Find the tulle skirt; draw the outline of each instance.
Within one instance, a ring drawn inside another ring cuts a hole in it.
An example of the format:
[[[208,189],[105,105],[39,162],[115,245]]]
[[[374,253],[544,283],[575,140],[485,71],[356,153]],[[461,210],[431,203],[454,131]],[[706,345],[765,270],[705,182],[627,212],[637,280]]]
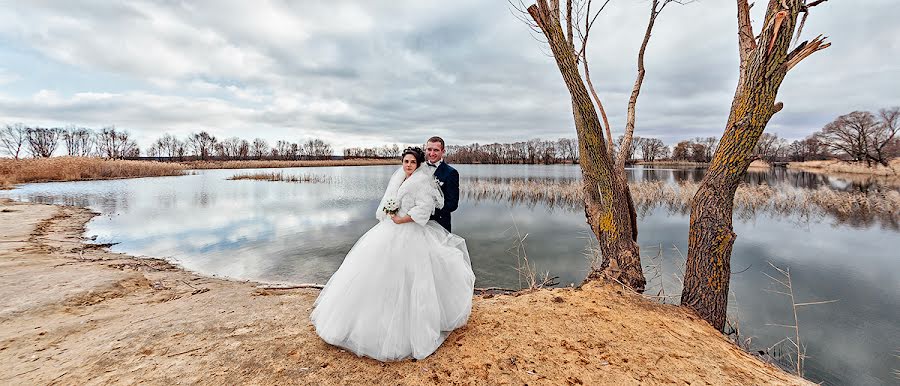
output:
[[[361,237],[347,255],[340,267],[329,280],[317,299],[310,317],[319,336],[330,344],[342,347],[360,355],[383,361],[400,360],[411,356],[417,359],[425,358],[437,349],[451,331],[465,324],[470,313],[475,279],[464,239],[447,231],[434,221],[429,221],[425,226],[415,223],[396,224],[388,219],[379,223]]]

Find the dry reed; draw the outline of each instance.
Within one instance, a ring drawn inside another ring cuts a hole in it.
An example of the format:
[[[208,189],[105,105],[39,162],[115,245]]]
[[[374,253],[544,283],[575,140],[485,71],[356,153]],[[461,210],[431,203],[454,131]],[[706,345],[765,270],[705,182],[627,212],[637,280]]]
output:
[[[271,173],[248,173],[236,174],[228,178],[228,180],[251,180],[274,181],[287,182],[310,183],[332,183],[337,180],[332,176],[312,175],[308,174],[294,175],[286,175],[282,172],[273,172]]]
[[[0,187],[9,188],[21,183],[69,181],[94,180],[159,176],[172,176],[183,175],[186,169],[185,165],[147,161],[111,160],[91,157],[54,157],[50,158],[26,159],[15,160],[6,158],[0,159]]]
[[[659,160],[657,161],[636,161],[635,164],[640,165],[664,166],[683,167],[708,167],[710,163],[702,162],[687,161],[669,160]]]
[[[889,162],[887,167],[879,164],[875,164],[871,167],[862,162],[847,162],[836,160],[811,161],[801,162],[793,162],[789,163],[788,167],[812,172],[825,173],[864,174],[880,176],[900,176],[900,158],[895,158]]]
[[[777,190],[766,184],[755,185],[741,184],[736,192],[733,211],[738,218],[749,219],[761,213],[808,217],[818,214],[829,214],[839,219],[854,222],[863,222],[877,218],[895,227],[900,218],[900,192],[893,190],[881,191],[873,189],[867,192],[838,191],[826,188],[812,189],[800,189],[787,186]],[[583,209],[581,180],[548,181],[517,179],[506,180],[496,179],[469,180],[461,185],[461,194],[473,199],[489,199],[529,205],[544,204],[551,208],[561,208],[573,210]],[[637,182],[629,184],[636,209],[642,217],[657,207],[666,208],[670,213],[689,214],[692,198],[699,187],[699,183],[687,182],[673,184],[662,182]]]
[[[219,161],[190,161],[180,163],[190,169],[243,169],[266,168],[318,167],[339,166],[359,166],[382,165],[400,165],[399,159],[347,159],[345,160],[241,160]]]

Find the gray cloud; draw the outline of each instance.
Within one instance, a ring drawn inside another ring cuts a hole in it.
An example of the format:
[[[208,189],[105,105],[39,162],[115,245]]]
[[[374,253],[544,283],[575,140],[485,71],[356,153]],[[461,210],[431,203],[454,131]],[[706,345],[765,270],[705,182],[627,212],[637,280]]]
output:
[[[15,51],[35,62],[52,62],[60,76],[52,82],[29,74],[28,63],[0,64],[0,84],[16,91],[0,91],[0,122],[100,126],[113,124],[136,133],[144,146],[165,132],[181,135],[205,129],[217,135],[297,140],[317,135],[340,147],[394,143],[417,143],[431,134],[443,135],[450,143],[510,141],[534,137],[574,136],[568,95],[553,60],[503,1],[486,2],[471,0],[448,3],[392,2],[192,2],[141,1],[122,4],[55,2],[24,3],[0,9],[0,57]],[[703,1],[684,6],[669,6],[659,20],[646,57],[647,76],[638,106],[637,135],[656,136],[670,142],[687,137],[721,135],[737,77],[737,50],[734,3]],[[779,95],[787,107],[773,119],[768,130],[789,138],[803,137],[842,113],[900,104],[900,68],[892,58],[900,56],[900,27],[886,16],[893,9],[890,0],[876,0],[864,6],[831,1],[813,9],[803,37],[826,32],[835,46],[808,59],[789,75]],[[635,0],[612,4],[600,18],[589,46],[592,74],[615,130],[624,126],[625,106],[636,73],[636,55],[648,13],[648,2]],[[82,79],[76,91],[59,85],[75,77]],[[85,87],[83,78],[103,80]],[[758,27],[763,6],[754,13]]]

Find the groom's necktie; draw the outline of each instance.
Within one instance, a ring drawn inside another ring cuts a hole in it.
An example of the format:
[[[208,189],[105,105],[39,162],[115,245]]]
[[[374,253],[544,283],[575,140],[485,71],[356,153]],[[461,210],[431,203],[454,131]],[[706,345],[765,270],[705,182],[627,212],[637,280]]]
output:
[[[426,164],[429,166],[435,167],[437,165],[434,163],[426,161]]]

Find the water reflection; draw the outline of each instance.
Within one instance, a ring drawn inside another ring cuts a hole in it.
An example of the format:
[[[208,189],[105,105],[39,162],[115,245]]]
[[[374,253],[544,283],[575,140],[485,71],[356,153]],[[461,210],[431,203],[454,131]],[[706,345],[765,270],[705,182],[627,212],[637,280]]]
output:
[[[270,282],[324,282],[336,269],[357,238],[375,224],[374,211],[394,166],[281,169],[286,174],[311,174],[336,177],[337,184],[317,184],[227,180],[231,175],[248,171],[205,170],[189,176],[26,185],[0,195],[26,201],[86,206],[102,214],[87,224],[87,236],[97,235],[97,243],[118,242],[112,250],[139,255],[167,258],[199,273]],[[754,336],[760,348],[784,338],[784,331],[765,325],[789,320],[790,311],[781,300],[761,290],[771,282],[762,273],[768,261],[792,268],[794,283],[803,299],[841,299],[836,304],[805,310],[800,316],[812,358],[807,363],[807,373],[812,379],[838,383],[888,383],[891,379],[891,352],[900,347],[900,295],[900,272],[889,268],[897,265],[896,251],[900,246],[896,222],[886,225],[876,219],[804,216],[774,212],[764,215],[738,216],[732,265],[735,271],[749,267],[746,272],[733,276],[732,285],[745,334]],[[590,267],[584,252],[592,238],[579,206],[568,207],[536,201],[519,205],[508,200],[463,199],[454,217],[454,228],[468,242],[478,286],[515,287],[518,283],[514,250],[514,224],[525,235],[528,257],[539,269],[560,277],[561,285],[581,282]],[[663,246],[664,271],[670,276],[679,268],[679,258],[672,245],[685,252],[689,220],[682,206],[641,206],[639,241],[646,255],[655,254],[654,246]],[[749,173],[746,184],[782,192],[827,189],[845,192],[897,192],[897,188],[875,182],[864,182],[787,170]],[[552,181],[563,184],[580,180],[580,168],[569,165],[458,165],[465,181],[509,183],[516,181]],[[633,168],[628,171],[631,182],[660,182],[660,186],[702,181],[703,169]]]

